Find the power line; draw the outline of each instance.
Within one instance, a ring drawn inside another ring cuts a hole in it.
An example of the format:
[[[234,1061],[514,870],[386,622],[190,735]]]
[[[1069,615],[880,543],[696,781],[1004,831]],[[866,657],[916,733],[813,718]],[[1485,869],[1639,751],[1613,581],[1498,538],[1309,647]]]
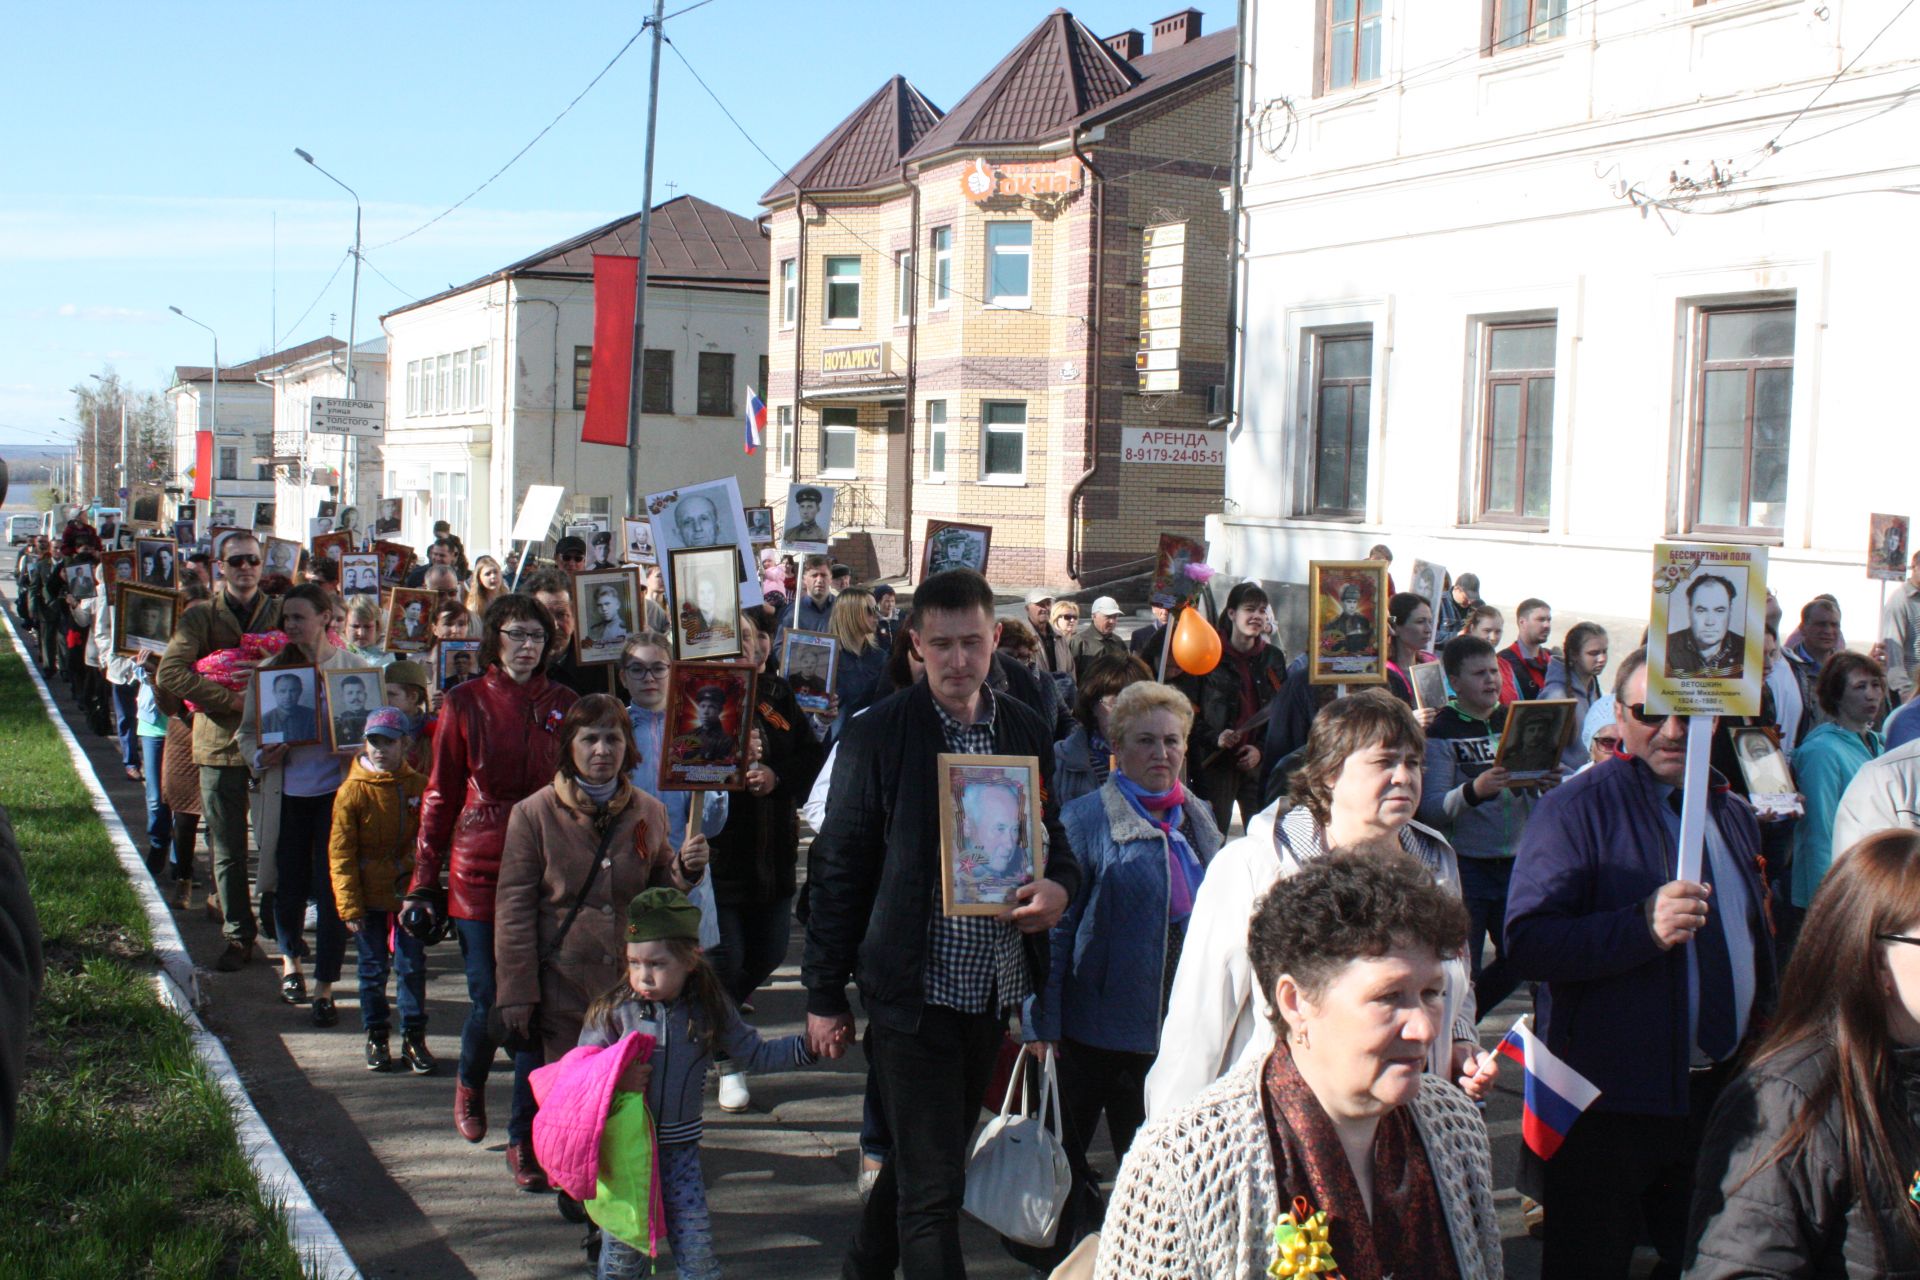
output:
[[[301,324],[325,296],[344,265],[353,255],[350,247],[345,252],[320,290],[300,315],[279,338],[275,345],[276,349],[284,348],[286,341]]]
[[[501,176],[529,151],[586,96],[651,26],[649,18],[569,103],[504,164],[475,188],[446,209],[406,233],[371,247],[377,250],[399,243],[427,229],[457,210]],[[688,9],[697,8],[711,0],[700,0]]]
[[[360,262],[397,292],[406,297],[409,301],[416,300],[420,295],[413,293],[394,282],[369,260],[363,251]]]
[[[1843,67],[1824,83],[1813,95],[1761,149],[1761,155],[1744,172],[1742,176],[1748,176],[1769,158],[1781,150],[1781,139],[1843,78],[1860,62],[1878,41],[1896,23],[1920,0],[1907,0]]]

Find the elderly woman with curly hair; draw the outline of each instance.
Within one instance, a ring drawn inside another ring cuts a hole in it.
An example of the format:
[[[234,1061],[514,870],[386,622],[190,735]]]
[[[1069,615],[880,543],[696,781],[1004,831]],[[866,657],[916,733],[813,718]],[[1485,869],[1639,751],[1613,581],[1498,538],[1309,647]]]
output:
[[[1163,1051],[1148,1078],[1147,1115],[1156,1119],[1185,1104],[1215,1079],[1266,1051],[1272,1041],[1267,989],[1256,984],[1245,940],[1256,902],[1276,883],[1332,853],[1414,857],[1451,898],[1462,898],[1456,855],[1442,834],[1414,820],[1422,792],[1425,739],[1410,707],[1385,690],[1371,690],[1336,700],[1321,711],[1313,723],[1302,763],[1290,779],[1290,796],[1254,816],[1245,836],[1226,846],[1212,864],[1196,898],[1161,1037]],[[1480,1099],[1491,1089],[1495,1059],[1480,1050],[1469,967],[1462,949],[1445,957],[1446,1034],[1431,1043],[1427,1069]]]
[[[1394,850],[1327,856],[1276,884],[1253,913],[1247,944],[1253,970],[1276,1034],[1274,1045],[1137,1135],[1106,1211],[1095,1276],[1250,1280],[1270,1274],[1306,1275],[1333,1272],[1352,1280],[1492,1280],[1502,1274],[1501,1240],[1493,1204],[1488,1135],[1472,1101],[1426,1066],[1450,1036],[1445,969],[1464,943],[1467,919],[1463,905],[1408,854]]]

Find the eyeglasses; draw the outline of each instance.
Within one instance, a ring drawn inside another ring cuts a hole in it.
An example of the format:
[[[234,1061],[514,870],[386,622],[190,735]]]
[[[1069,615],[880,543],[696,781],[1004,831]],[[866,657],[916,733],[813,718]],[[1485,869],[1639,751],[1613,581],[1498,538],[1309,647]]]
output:
[[[1615,750],[1620,746],[1621,739],[1616,736],[1596,736],[1593,740],[1592,746],[1610,751]]]
[[[670,668],[668,664],[636,664],[624,665],[623,670],[625,675],[636,680],[660,680],[666,678]]]
[[[261,565],[262,561],[260,557],[255,555],[233,555],[225,558],[224,563],[230,568],[255,567]]]
[[[1067,620],[1076,621],[1082,616],[1076,611],[1064,611],[1057,615],[1057,620]]]
[[[1664,725],[1668,719],[1673,718],[1667,713],[1652,712],[1647,710],[1644,703],[1627,704],[1627,710],[1636,721],[1642,725],[1650,727],[1659,727]]]
[[[1920,946],[1920,937],[1891,933],[1876,934],[1877,940]]]
[[[544,645],[547,641],[547,634],[543,631],[534,631],[522,629],[503,629],[500,633],[501,637],[510,643],[521,645]]]

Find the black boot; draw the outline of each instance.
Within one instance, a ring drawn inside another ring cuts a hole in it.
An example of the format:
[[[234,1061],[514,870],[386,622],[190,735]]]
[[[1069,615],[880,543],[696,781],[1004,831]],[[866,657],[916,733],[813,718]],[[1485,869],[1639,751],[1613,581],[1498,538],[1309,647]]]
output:
[[[389,1034],[386,1028],[368,1029],[365,1053],[367,1070],[378,1072],[385,1072],[391,1070],[392,1062],[389,1047]]]
[[[408,1067],[417,1075],[433,1075],[438,1065],[427,1045],[424,1028],[411,1028],[403,1032],[403,1057]]]

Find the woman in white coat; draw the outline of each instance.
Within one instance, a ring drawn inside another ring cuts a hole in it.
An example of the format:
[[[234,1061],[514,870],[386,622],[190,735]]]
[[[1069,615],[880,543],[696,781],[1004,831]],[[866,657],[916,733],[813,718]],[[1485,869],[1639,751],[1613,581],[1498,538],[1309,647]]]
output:
[[[1162,1049],[1147,1079],[1147,1119],[1169,1115],[1243,1062],[1263,1056],[1273,1047],[1272,1018],[1266,995],[1255,981],[1247,947],[1248,924],[1259,901],[1276,882],[1332,851],[1354,853],[1402,851],[1420,860],[1441,887],[1457,897],[1460,891],[1456,856],[1443,835],[1413,820],[1421,795],[1424,737],[1411,709],[1385,691],[1371,690],[1338,699],[1318,713],[1288,797],[1256,815],[1242,838],[1229,844],[1213,859],[1195,902],[1160,1038]],[[1459,1083],[1476,1101],[1489,1094],[1497,1067],[1479,1045],[1469,967],[1464,954],[1446,960],[1445,1016],[1449,1034],[1433,1039],[1428,1071]]]

